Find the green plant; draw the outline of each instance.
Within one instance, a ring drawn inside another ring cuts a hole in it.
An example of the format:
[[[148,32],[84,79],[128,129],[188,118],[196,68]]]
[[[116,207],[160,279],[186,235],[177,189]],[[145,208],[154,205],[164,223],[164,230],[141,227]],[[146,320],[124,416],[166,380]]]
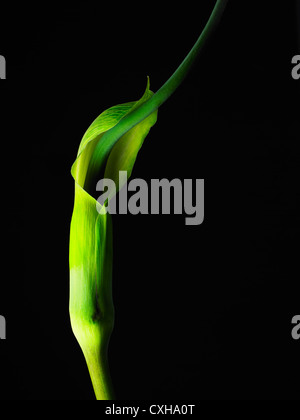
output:
[[[99,205],[91,194],[96,179],[101,172],[107,178],[113,179],[119,189],[123,186],[118,184],[118,171],[127,171],[129,178],[139,150],[150,129],[156,122],[158,109],[174,92],[182,82],[220,20],[228,0],[218,0],[207,24],[191,51],[171,77],[155,94],[150,91],[149,78],[144,96],[138,101],[115,106],[105,111],[93,122],[84,135],[79,147],[77,158],[72,167],[71,173],[75,181],[75,199],[70,232],[70,315],[72,328],[84,354],[90,374],[97,399],[102,400],[114,399],[114,394],[107,359],[108,345],[114,322],[114,310],[112,296],[112,224],[110,213],[100,210]]]

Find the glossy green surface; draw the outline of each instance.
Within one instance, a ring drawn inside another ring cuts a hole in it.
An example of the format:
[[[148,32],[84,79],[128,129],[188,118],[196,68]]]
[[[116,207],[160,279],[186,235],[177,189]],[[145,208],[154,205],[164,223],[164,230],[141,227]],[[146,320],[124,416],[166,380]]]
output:
[[[80,144],[77,158],[71,170],[75,183],[75,199],[70,232],[70,253],[69,257],[70,271],[70,313],[72,328],[86,358],[96,394],[98,399],[112,399],[113,393],[108,371],[106,356],[107,348],[114,321],[114,311],[112,299],[112,232],[111,215],[99,212],[99,205],[96,201],[86,190],[86,176],[90,160],[97,145],[105,132],[114,126],[127,114],[147,100],[153,94],[149,89],[149,80],[146,90],[142,98],[138,101],[115,106],[102,113],[89,127]],[[105,176],[115,180],[118,186],[118,176],[120,170],[127,171],[129,177],[140,148],[151,127],[155,124],[157,117],[157,110],[153,113],[122,136],[112,149],[108,159],[99,159],[98,166],[93,174],[96,182],[97,173],[105,167]]]
[[[97,213],[98,204],[93,196],[100,176],[112,179],[118,187],[119,171],[127,171],[130,176],[139,150],[150,129],[156,122],[158,109],[172,94],[182,82],[213,31],[219,22],[228,0],[218,0],[207,24],[193,48],[176,71],[157,93],[153,94],[149,88],[149,80],[143,97],[138,101],[115,106],[103,112],[90,126],[83,137],[79,147],[77,158],[71,170],[75,183],[75,199],[70,232],[70,313],[72,328],[85,356],[97,399],[102,400],[113,399],[114,395],[107,360],[107,349],[114,322],[114,311],[112,297],[112,217],[106,212]]]

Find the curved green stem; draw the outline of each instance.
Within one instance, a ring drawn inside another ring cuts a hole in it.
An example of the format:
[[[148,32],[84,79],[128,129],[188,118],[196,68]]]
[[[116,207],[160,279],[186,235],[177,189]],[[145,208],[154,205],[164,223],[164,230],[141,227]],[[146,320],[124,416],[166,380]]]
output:
[[[89,371],[90,376],[92,381],[93,387],[95,394],[97,400],[114,400],[115,396],[108,363],[107,351],[107,347],[103,350],[101,346],[96,346],[90,347],[90,351],[85,350],[84,354]]]
[[[72,328],[85,356],[97,399],[102,400],[114,399],[114,395],[107,360],[107,349],[110,336],[113,328],[114,316],[112,297],[112,226],[110,214],[98,214],[96,208],[95,201],[89,193],[94,175],[108,158],[115,143],[126,133],[157,110],[176,90],[186,76],[216,27],[220,20],[228,0],[217,0],[212,13],[204,29],[194,46],[178,68],[162,87],[149,99],[129,112],[112,128],[99,134],[101,140],[91,144],[96,149],[90,148],[79,166],[74,168],[75,190],[75,202],[71,226],[70,245],[70,312]],[[139,135],[143,139],[155,122],[153,121],[148,125],[142,128]],[[79,178],[83,181],[87,165],[88,166],[84,186],[77,182]]]
[[[193,47],[181,64],[173,74],[161,88],[146,102],[138,108],[121,119],[118,124],[104,134],[96,148],[91,159],[87,173],[86,179],[85,188],[89,189],[92,176],[95,172],[100,155],[108,157],[113,146],[118,139],[133,127],[148,116],[162,105],[176,90],[185,78],[197,58],[219,23],[228,2],[228,0],[218,0],[204,29]]]

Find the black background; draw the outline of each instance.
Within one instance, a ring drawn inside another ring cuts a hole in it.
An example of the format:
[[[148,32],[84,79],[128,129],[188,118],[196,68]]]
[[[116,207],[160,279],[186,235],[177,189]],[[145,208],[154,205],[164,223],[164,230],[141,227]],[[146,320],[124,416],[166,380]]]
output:
[[[205,179],[205,223],[199,226],[185,226],[184,216],[114,216],[114,295],[116,321],[109,352],[111,371],[118,399],[201,399],[300,399],[299,342],[291,339],[292,317],[299,314],[299,166],[299,82],[291,78],[291,58],[300,52],[297,36],[296,2],[244,2],[231,0],[219,28],[185,82],[159,111],[158,121],[143,145],[134,169],[133,178]],[[81,351],[71,331],[68,312],[68,241],[73,202],[73,181],[70,172],[82,135],[94,118],[110,106],[140,98],[146,85],[146,75],[150,76],[152,90],[156,91],[174,71],[196,40],[215,2],[206,0],[181,4],[96,2],[91,6],[84,2],[72,6],[22,5],[9,10],[1,6],[0,27],[0,53],[7,59],[7,80],[0,80],[1,114],[1,195],[2,267],[0,289],[0,313],[7,319],[7,340],[0,340],[0,399],[57,400],[94,400],[93,390]]]

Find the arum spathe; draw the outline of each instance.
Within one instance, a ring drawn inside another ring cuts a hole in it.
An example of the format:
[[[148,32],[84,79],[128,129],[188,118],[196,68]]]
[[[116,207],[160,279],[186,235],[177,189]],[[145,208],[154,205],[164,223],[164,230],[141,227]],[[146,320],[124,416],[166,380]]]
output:
[[[105,111],[93,122],[84,135],[79,147],[78,154],[71,171],[75,184],[75,199],[70,232],[70,314],[72,329],[83,351],[88,367],[97,399],[113,399],[114,395],[107,360],[107,349],[114,322],[114,310],[112,298],[112,222],[109,213],[99,211],[99,205],[91,193],[95,187],[95,183],[101,173],[115,182],[119,189],[118,180],[119,171],[126,171],[130,177],[139,150],[150,129],[156,122],[158,109],[177,88],[185,77],[208,38],[218,23],[228,0],[218,0],[207,24],[193,48],[176,71],[157,93],[151,93],[148,80],[146,90],[142,98],[138,101],[115,106]]]
[[[112,235],[111,216],[107,213],[99,211],[99,204],[87,191],[88,185],[87,178],[89,163],[97,145],[101,140],[104,134],[113,127],[126,115],[131,112],[152,96],[148,81],[146,91],[140,101],[128,103],[112,107],[104,112],[94,121],[85,134],[80,144],[77,158],[71,169],[75,182],[75,200],[70,233],[70,310],[72,329],[82,349],[86,359],[97,397],[104,399],[112,397],[106,354],[109,338],[113,327],[114,313],[111,288],[112,262]],[[157,118],[157,110],[122,136],[112,149],[108,159],[98,159],[97,171],[105,167],[106,176],[117,180],[118,170],[126,170],[130,175],[138,152],[144,139]]]

